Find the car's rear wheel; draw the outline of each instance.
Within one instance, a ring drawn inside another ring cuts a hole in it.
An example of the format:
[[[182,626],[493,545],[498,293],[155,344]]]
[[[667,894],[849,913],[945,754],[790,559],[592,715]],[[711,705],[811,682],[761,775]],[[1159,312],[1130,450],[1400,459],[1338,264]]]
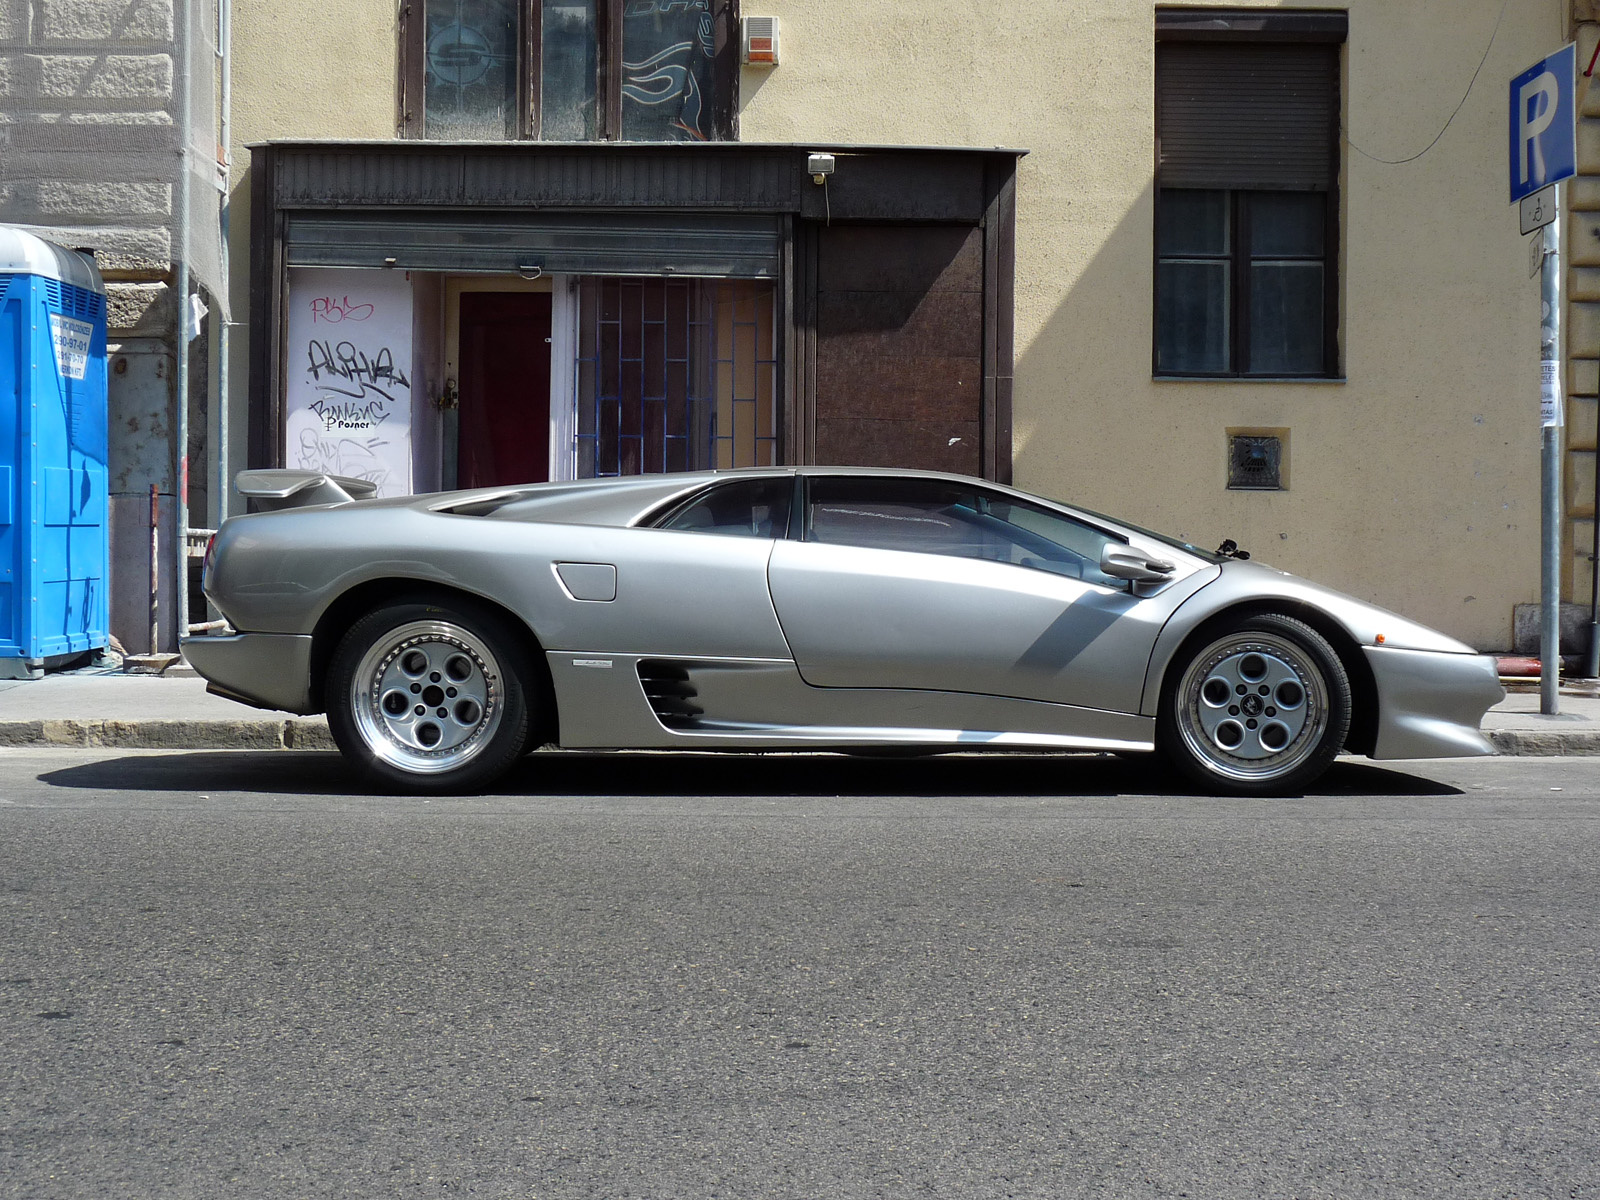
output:
[[[411,791],[471,791],[490,784],[520,756],[531,726],[527,659],[515,634],[492,612],[464,602],[442,605],[418,602],[383,606],[359,620],[341,640],[331,660],[326,695],[329,728],[340,750],[373,780]]]
[[[1305,623],[1278,613],[1246,617],[1222,628],[1175,669],[1164,689],[1157,727],[1157,745],[1169,762],[1190,780],[1209,791],[1243,794],[1286,794],[1302,791],[1327,770],[1342,746],[1351,721],[1351,691],[1345,668],[1325,638]]]

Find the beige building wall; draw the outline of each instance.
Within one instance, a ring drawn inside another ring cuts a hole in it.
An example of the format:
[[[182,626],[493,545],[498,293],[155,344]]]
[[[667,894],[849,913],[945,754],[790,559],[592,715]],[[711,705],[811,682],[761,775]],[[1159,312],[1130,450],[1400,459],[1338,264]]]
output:
[[[744,72],[740,135],[746,140],[1004,145],[1026,148],[1018,183],[1015,462],[1018,485],[1116,513],[1212,546],[1230,536],[1261,559],[1398,609],[1488,649],[1510,645],[1513,604],[1538,599],[1538,291],[1506,192],[1506,89],[1509,78],[1567,40],[1561,0],[1511,0],[1496,34],[1499,0],[1441,5],[1351,0],[1344,111],[1351,142],[1376,158],[1403,159],[1424,149],[1449,119],[1495,34],[1476,84],[1444,136],[1415,162],[1387,166],[1348,148],[1344,174],[1343,383],[1159,383],[1152,380],[1154,5],[1123,0],[1012,0],[908,8],[895,0],[749,0],[744,9],[781,18],[783,64],[767,73]],[[1288,429],[1289,490],[1277,494],[1226,490],[1225,436],[1230,429]]]
[[[249,143],[278,139],[393,139],[398,108],[398,5],[389,0],[272,0],[266,3],[236,3],[233,8],[231,165],[230,212],[231,295],[236,326],[231,330],[230,409],[232,471],[245,468],[248,421],[248,394],[250,230]],[[234,496],[234,511],[243,511],[240,499]]]
[[[743,12],[781,18],[782,65],[743,71],[739,116],[743,141],[1022,146],[1017,200],[1015,458],[1017,484],[1212,544],[1231,536],[1261,559],[1403,611],[1487,649],[1510,645],[1512,605],[1538,599],[1538,293],[1506,194],[1506,81],[1567,38],[1563,0],[1511,0],[1496,33],[1499,0],[1460,0],[1444,20],[1437,4],[1351,0],[1344,109],[1351,142],[1343,172],[1343,381],[1287,384],[1155,382],[1151,377],[1154,148],[1154,5],[1126,0],[1009,0],[912,6],[893,0],[744,0]],[[395,5],[377,0],[291,1],[235,10],[234,243],[236,311],[244,313],[248,233],[245,143],[274,137],[392,138],[396,112]],[[1278,494],[1225,489],[1226,434],[1241,429],[1287,430],[1289,489]],[[1388,166],[1429,146],[1460,100],[1488,45],[1480,76],[1443,136],[1416,161]],[[234,418],[244,428],[243,369],[236,373]],[[241,329],[234,361],[245,362]]]

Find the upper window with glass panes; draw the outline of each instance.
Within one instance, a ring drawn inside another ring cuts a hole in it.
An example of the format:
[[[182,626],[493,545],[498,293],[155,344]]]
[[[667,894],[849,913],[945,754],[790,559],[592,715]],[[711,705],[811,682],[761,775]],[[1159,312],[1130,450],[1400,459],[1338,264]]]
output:
[[[1340,55],[1348,24],[1344,13],[1267,10],[1159,10],[1157,14],[1157,126],[1159,150],[1156,234],[1154,371],[1159,376],[1242,377],[1323,377],[1338,376],[1338,218]]]
[[[406,8],[402,26],[403,135],[450,140],[724,140],[732,137],[733,92],[737,75],[733,30],[737,0],[427,0]]]

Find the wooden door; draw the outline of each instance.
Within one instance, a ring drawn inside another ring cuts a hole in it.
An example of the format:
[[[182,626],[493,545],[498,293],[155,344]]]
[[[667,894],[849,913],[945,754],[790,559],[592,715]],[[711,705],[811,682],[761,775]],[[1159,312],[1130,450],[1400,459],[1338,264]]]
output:
[[[459,348],[460,362],[457,482],[458,488],[487,487],[546,481],[549,477],[550,446],[551,294],[547,292],[463,292],[460,298]]]
[[[984,291],[982,229],[948,225],[835,225],[819,231],[817,262],[816,371],[816,463],[917,468],[982,473]]]

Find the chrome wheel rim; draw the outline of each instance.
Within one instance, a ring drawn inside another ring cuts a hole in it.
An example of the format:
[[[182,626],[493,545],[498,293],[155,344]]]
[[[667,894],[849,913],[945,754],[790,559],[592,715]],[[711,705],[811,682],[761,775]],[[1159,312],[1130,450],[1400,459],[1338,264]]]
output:
[[[504,707],[503,674],[493,653],[480,637],[446,620],[407,623],[381,635],[360,659],[352,680],[350,702],[357,732],[375,757],[406,772],[437,775],[459,768],[482,752],[500,724]]]
[[[1179,682],[1175,719],[1184,744],[1209,770],[1225,778],[1243,781],[1274,780],[1290,773],[1315,754],[1329,723],[1327,684],[1313,659],[1296,643],[1266,632],[1231,635],[1212,644],[1191,662]]]

